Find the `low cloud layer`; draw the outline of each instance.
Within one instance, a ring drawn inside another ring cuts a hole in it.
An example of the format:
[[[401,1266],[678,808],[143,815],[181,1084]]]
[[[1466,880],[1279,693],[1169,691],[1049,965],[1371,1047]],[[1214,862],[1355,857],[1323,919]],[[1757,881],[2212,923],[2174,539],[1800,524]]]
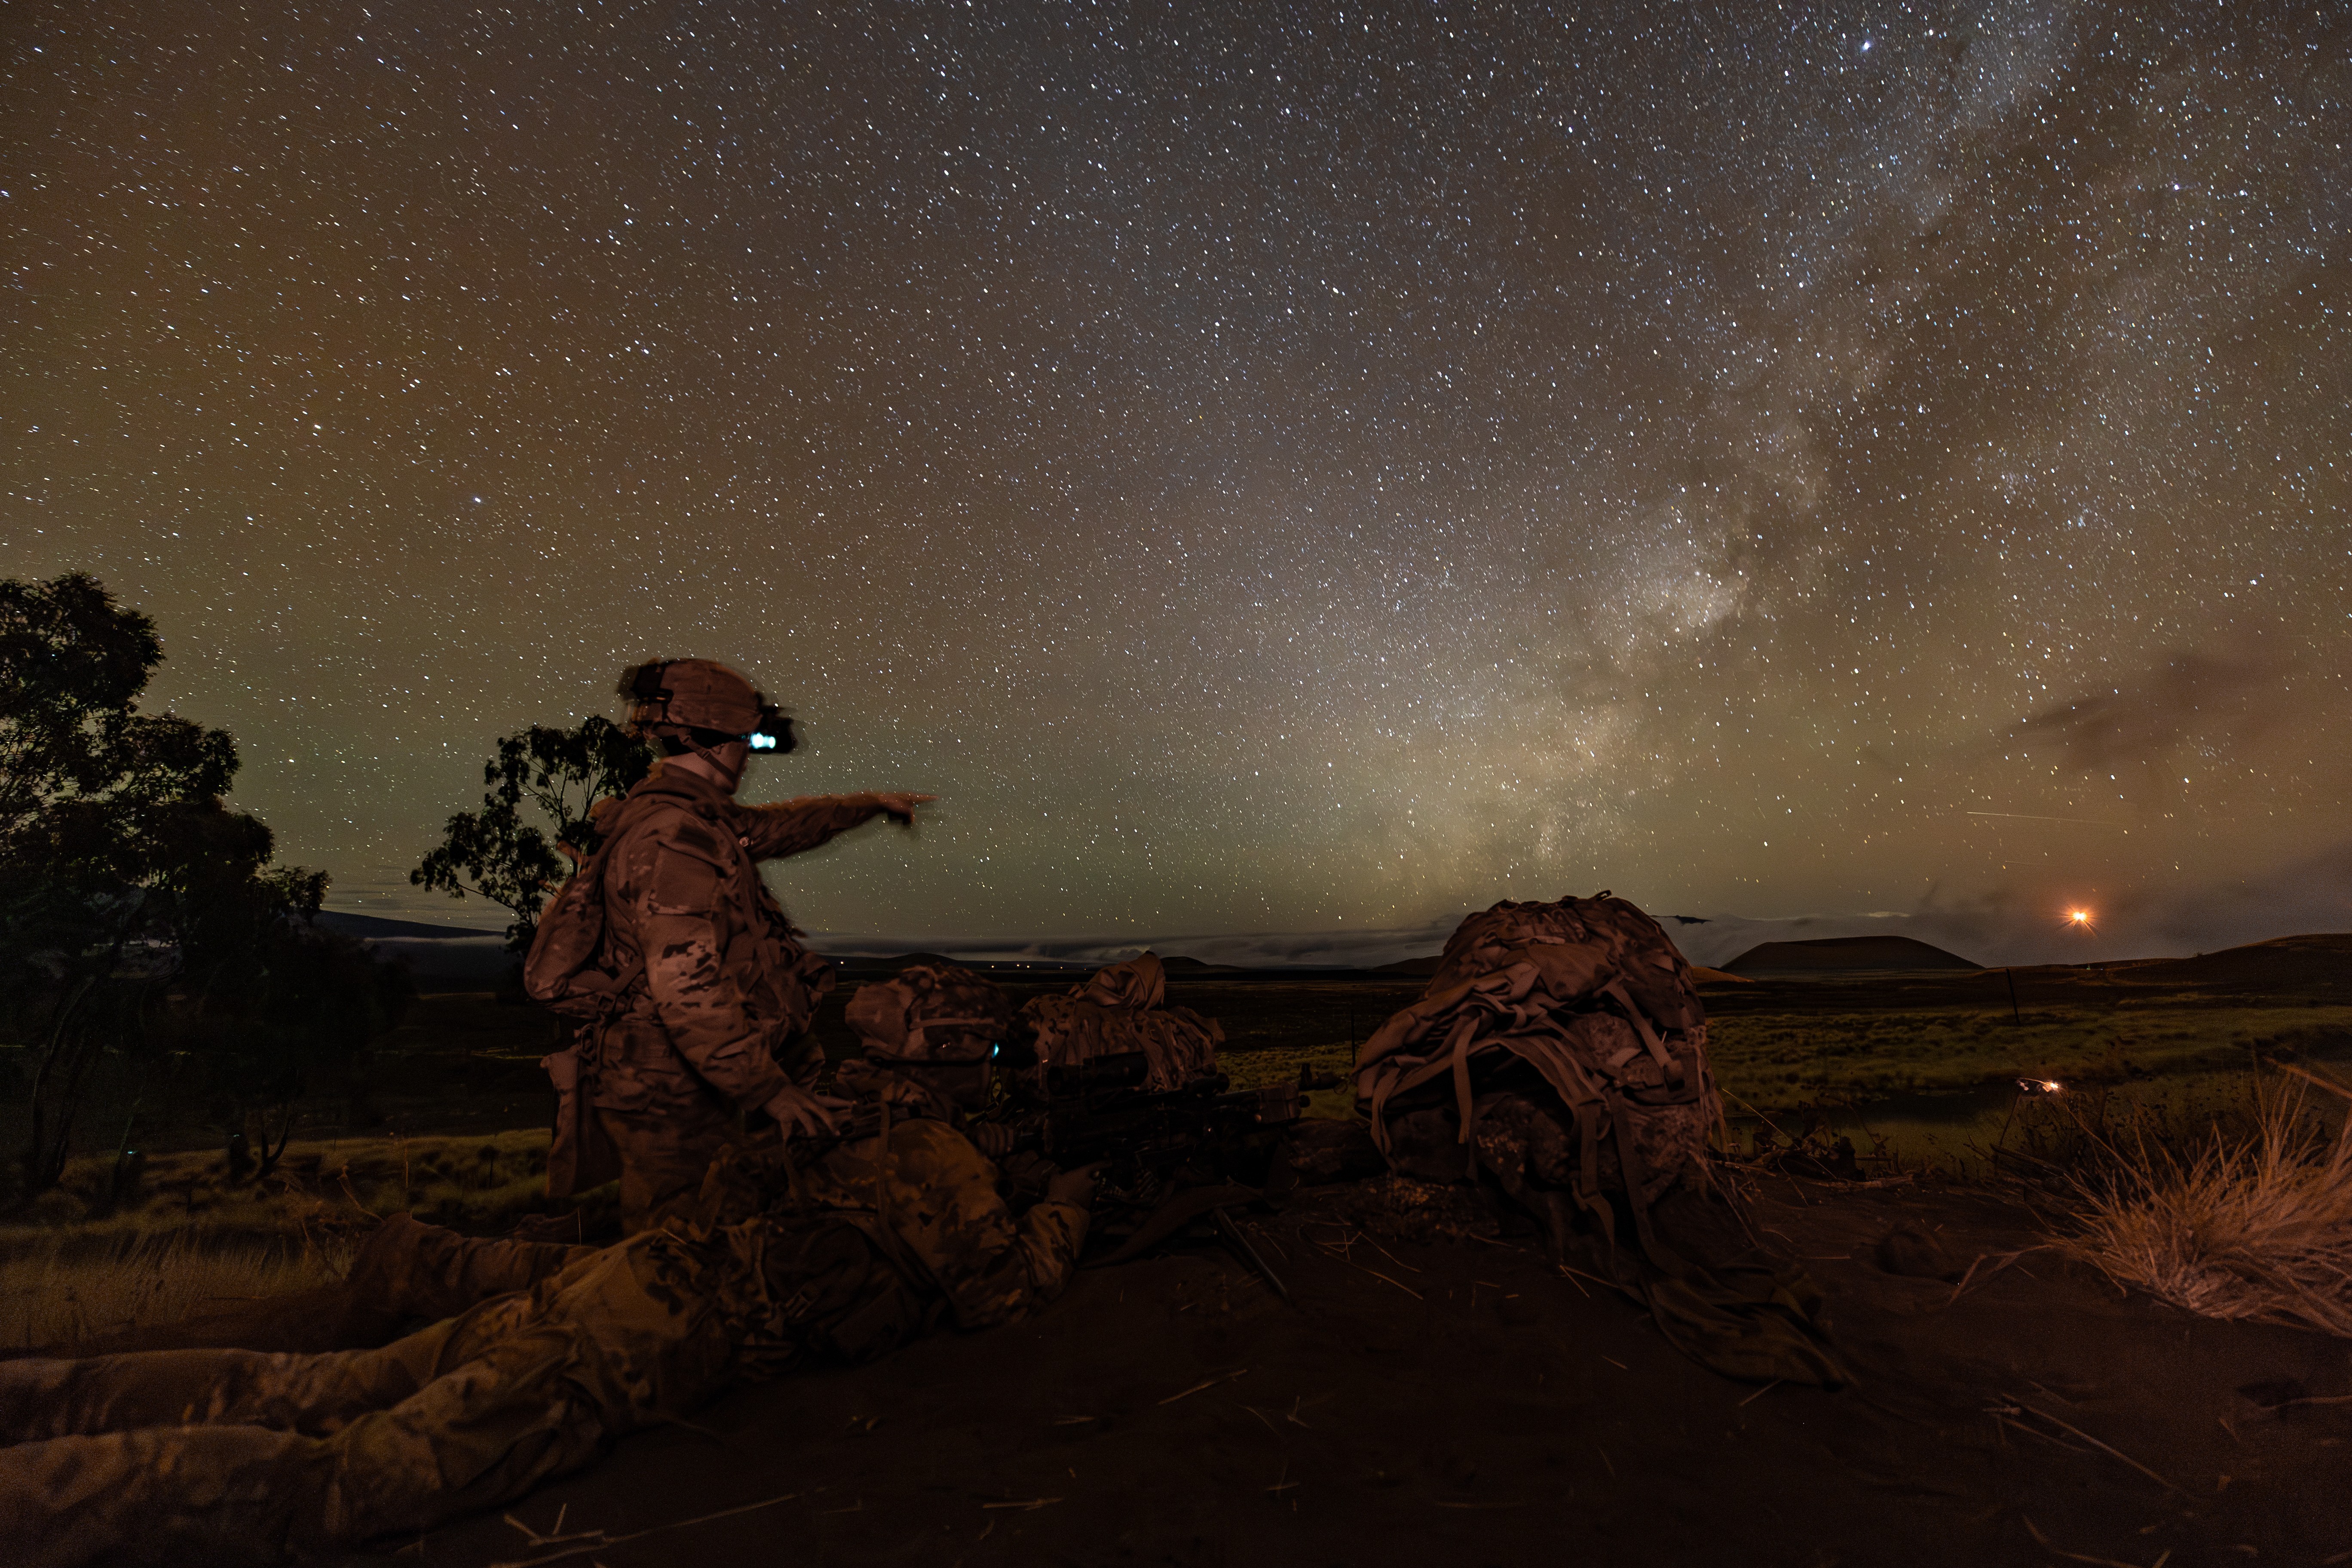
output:
[[[1766,919],[1728,912],[1698,916],[1653,910],[1689,961],[1719,966],[1760,942],[1895,934],[1927,942],[1983,965],[2065,963],[2128,958],[2183,956],[2294,933],[2352,931],[2352,838],[2333,847],[2231,881],[2126,892],[2095,910],[2095,929],[2088,934],[2067,928],[2026,890],[2011,889],[1957,902],[1928,897],[1910,910],[1822,913]],[[1024,942],[982,942],[824,933],[813,939],[823,951],[837,956],[886,956],[923,950],[967,959],[1102,964],[1146,951],[1246,967],[1364,968],[1438,952],[1459,918],[1409,927],[1347,931],[1072,939]]]
[[[1093,965],[1120,961],[1147,951],[1213,963],[1257,968],[1369,968],[1439,951],[1457,921],[1450,920],[1415,927],[1350,931],[1229,933],[1210,935],[1174,933],[1148,937],[1086,937],[1024,942],[985,942],[819,933],[810,939],[823,951],[836,957],[891,956],[909,952],[933,952],[971,961],[1039,962]]]

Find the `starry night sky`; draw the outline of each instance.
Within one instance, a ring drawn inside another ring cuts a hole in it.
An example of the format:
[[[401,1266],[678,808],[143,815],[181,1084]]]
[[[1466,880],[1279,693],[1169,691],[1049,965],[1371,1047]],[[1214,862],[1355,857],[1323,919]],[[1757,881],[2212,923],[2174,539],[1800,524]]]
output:
[[[1890,912],[1988,957],[2169,952],[2352,922],[2352,12],[2321,5],[218,5],[84,0],[6,7],[4,572],[91,571],[160,622],[168,656],[150,701],[233,730],[247,759],[236,802],[273,825],[285,858],[333,870],[338,908],[496,923],[404,884],[500,733],[605,710],[625,662],[694,653],[735,663],[799,716],[808,745],[754,767],[746,798],[887,785],[944,796],[916,838],[869,828],[773,877],[814,930],[953,940],[1251,933],[1269,953],[1350,941],[1417,952],[1468,907],[1611,887],[1654,910],[1762,918]],[[2071,903],[2099,910],[2097,937],[2057,933]]]

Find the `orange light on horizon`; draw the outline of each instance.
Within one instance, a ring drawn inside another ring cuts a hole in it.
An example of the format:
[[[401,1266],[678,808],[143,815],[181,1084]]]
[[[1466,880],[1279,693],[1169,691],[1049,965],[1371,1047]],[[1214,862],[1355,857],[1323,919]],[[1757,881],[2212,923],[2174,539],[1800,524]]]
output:
[[[2074,908],[2067,910],[2064,924],[2069,929],[2088,933],[2095,933],[2095,927],[2093,911],[2083,908]]]

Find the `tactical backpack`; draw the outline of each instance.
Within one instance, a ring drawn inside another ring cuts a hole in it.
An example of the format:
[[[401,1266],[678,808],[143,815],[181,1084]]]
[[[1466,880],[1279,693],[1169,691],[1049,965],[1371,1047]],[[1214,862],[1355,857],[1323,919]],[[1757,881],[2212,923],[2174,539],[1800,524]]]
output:
[[[873,1213],[824,1208],[809,1202],[794,1152],[788,1144],[756,1152],[732,1144],[720,1150],[709,1165],[677,1246],[731,1251],[734,1267],[703,1270],[721,1286],[717,1306],[740,1356],[740,1373],[754,1379],[792,1370],[808,1356],[850,1363],[885,1354],[924,1332],[946,1312],[946,1298],[931,1270],[890,1227],[887,1181],[877,1185]],[[888,1121],[877,1129],[887,1161]]]
[[[624,973],[604,969],[605,931],[604,875],[615,846],[638,816],[625,798],[591,814],[602,834],[598,847],[564,883],[543,911],[522,969],[526,994],[575,1026],[565,1045],[541,1060],[558,1098],[548,1161],[548,1197],[567,1198],[616,1178],[623,1171],[620,1157],[594,1113],[594,1060],[581,1044],[578,1025],[600,1025],[617,1011],[627,990],[645,971],[643,956]]]
[[[1680,1179],[1704,1184],[1706,1141],[1721,1121],[1720,1100],[1706,1061],[1706,1023],[1685,962],[1658,923],[1628,901],[1605,894],[1549,903],[1501,902],[1458,926],[1421,1001],[1391,1017],[1364,1047],[1357,1075],[1358,1103],[1370,1116],[1374,1140],[1395,1169],[1437,1180],[1465,1179],[1485,1167],[1529,1207],[1571,1199],[1613,1235],[1612,1192],[1629,1205],[1645,1250],[1654,1251],[1648,1208]]]
[[[562,886],[543,911],[523,965],[523,985],[530,998],[562,1016],[580,1022],[602,1023],[618,1009],[624,994],[644,971],[643,956],[624,973],[604,968],[606,928],[604,891],[605,868],[614,847],[645,810],[631,810],[632,802],[625,798],[592,816],[609,819],[596,824],[602,837],[596,848]]]
[[[733,1232],[737,1246],[755,1248],[758,1283],[765,1300],[741,1352],[749,1362],[780,1352],[795,1362],[803,1354],[839,1363],[856,1363],[885,1355],[922,1334],[943,1301],[891,1259],[892,1247],[878,1237],[871,1217],[828,1212],[799,1213],[784,1209]]]

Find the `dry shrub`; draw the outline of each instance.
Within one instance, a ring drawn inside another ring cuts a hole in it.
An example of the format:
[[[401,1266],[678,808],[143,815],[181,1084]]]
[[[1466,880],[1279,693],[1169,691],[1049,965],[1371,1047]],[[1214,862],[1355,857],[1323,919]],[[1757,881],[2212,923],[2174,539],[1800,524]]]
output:
[[[526,1129],[476,1135],[390,1136],[292,1143],[278,1169],[266,1179],[234,1178],[218,1151],[187,1151],[152,1155],[131,1192],[117,1191],[110,1154],[74,1162],[60,1187],[26,1208],[0,1217],[0,1258],[39,1248],[58,1230],[110,1247],[164,1232],[182,1233],[211,1250],[264,1239],[303,1240],[321,1228],[347,1227],[382,1214],[413,1210],[421,1218],[472,1233],[506,1230],[525,1214],[544,1210],[546,1130]]]
[[[2300,1088],[2260,1093],[2250,1130],[2233,1133],[2218,1125],[2201,1145],[2183,1153],[2164,1141],[2098,1134],[2103,1157],[2071,1172],[2070,1184],[2080,1203],[2075,1233],[2061,1238],[2059,1247],[2116,1279],[2202,1316],[2303,1326],[2352,1339],[2352,1119],[2334,1127],[2313,1110]]]
[[[339,1281],[348,1269],[351,1247],[339,1240],[307,1246],[268,1243],[215,1250],[183,1234],[131,1238],[99,1253],[60,1243],[0,1260],[0,1346],[68,1351],[90,1341],[135,1329],[185,1321],[256,1299],[289,1293]]]

